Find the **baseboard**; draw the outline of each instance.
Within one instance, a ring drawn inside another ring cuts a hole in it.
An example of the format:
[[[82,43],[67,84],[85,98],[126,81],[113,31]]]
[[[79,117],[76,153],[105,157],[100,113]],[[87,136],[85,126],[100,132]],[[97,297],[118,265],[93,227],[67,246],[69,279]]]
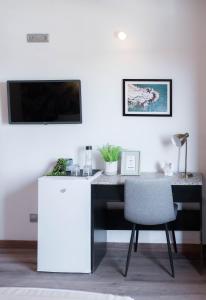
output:
[[[0,248],[18,248],[33,249],[37,249],[37,241],[33,241],[17,240],[0,240]]]
[[[14,240],[0,240],[0,249],[4,249],[8,248],[12,249],[37,249],[37,241]],[[165,243],[139,243],[139,247],[141,251],[153,250],[159,252],[164,251],[167,246]],[[178,244],[178,252],[181,253],[196,253],[200,251],[200,246],[197,244]],[[109,248],[116,247],[120,248],[119,247],[123,246],[124,248],[127,244],[126,243],[110,242],[108,244]],[[206,254],[206,245],[204,245],[204,251]]]

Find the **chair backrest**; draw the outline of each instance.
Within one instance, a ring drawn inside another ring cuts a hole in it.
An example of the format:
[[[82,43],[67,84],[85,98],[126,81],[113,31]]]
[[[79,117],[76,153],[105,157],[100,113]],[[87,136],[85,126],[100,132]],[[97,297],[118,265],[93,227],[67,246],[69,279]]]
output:
[[[176,216],[175,216],[173,200],[171,185],[170,180],[163,178],[153,180],[149,179],[144,179],[139,178],[135,179],[129,179],[125,181],[125,190],[124,195],[125,201],[124,212],[125,218],[129,221],[133,223],[144,225],[155,225],[167,223],[171,221],[175,220]]]

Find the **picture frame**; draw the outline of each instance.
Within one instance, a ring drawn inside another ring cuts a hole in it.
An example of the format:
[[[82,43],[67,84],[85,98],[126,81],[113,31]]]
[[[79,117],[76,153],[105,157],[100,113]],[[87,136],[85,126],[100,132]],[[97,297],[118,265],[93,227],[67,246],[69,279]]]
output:
[[[123,79],[123,116],[145,116],[172,117],[172,79]]]
[[[121,175],[130,175],[139,176],[140,174],[140,151],[132,150],[123,150],[121,153]]]

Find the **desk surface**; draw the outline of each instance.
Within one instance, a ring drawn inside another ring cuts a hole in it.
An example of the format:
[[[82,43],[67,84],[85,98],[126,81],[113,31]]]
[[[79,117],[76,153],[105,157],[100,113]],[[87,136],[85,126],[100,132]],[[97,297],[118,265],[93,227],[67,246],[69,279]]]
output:
[[[141,173],[140,176],[127,176],[119,175],[109,176],[102,174],[92,181],[92,184],[97,185],[123,185],[125,180],[130,178],[138,180],[141,178],[142,179],[152,179],[165,178],[164,174],[159,173],[145,172],[146,173]],[[187,179],[181,178],[181,176],[175,173],[172,177],[166,177],[171,180],[171,184],[174,185],[203,185],[202,177],[202,173],[193,173],[193,177],[191,177]]]

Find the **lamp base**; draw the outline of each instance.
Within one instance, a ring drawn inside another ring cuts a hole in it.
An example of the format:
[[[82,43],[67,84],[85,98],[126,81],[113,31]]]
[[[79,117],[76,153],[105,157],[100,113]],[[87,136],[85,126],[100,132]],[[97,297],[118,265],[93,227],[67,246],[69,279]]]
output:
[[[180,173],[180,177],[183,178],[187,179],[193,177],[193,174],[188,172],[186,174],[183,172],[184,173]]]

